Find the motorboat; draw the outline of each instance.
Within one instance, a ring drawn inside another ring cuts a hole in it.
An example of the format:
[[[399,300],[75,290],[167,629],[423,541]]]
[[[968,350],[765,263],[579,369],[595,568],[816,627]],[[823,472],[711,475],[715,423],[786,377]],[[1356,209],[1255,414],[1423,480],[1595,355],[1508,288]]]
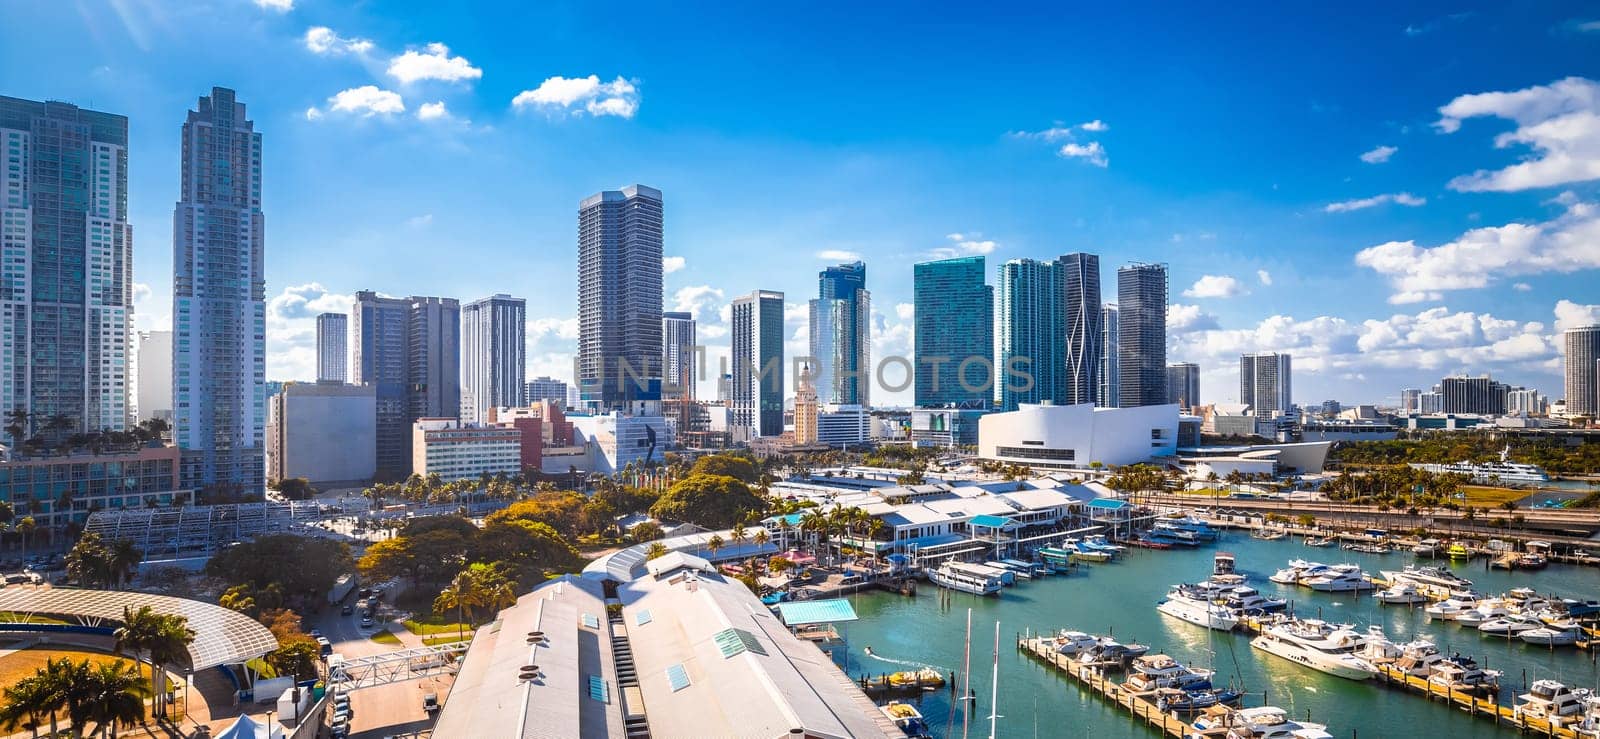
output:
[[[929,728],[922,714],[912,704],[894,700],[879,708],[906,736],[915,739],[932,736]]]
[[[1321,563],[1294,559],[1289,561],[1285,568],[1279,570],[1268,578],[1272,582],[1280,584],[1291,585],[1298,584],[1302,578],[1310,576],[1319,576],[1328,570],[1328,566]]]
[[[1532,683],[1528,693],[1518,695],[1514,709],[1514,716],[1519,720],[1525,717],[1539,718],[1548,720],[1579,715],[1585,711],[1585,701],[1589,696],[1587,690],[1574,690],[1555,680],[1541,679]]]
[[[1225,706],[1217,706],[1207,710],[1193,722],[1191,729],[1185,739],[1333,739],[1324,724],[1294,721],[1284,709],[1273,706],[1265,706],[1250,708],[1232,708]]]
[[[1374,598],[1383,604],[1415,604],[1428,602],[1429,598],[1414,585],[1409,583],[1399,583],[1374,593]]]
[[[1367,680],[1378,672],[1372,664],[1356,655],[1369,637],[1358,634],[1347,626],[1330,624],[1320,620],[1306,619],[1288,621],[1265,628],[1261,635],[1251,641],[1252,647],[1329,674],[1354,680]]]
[[[1499,671],[1481,669],[1473,658],[1456,655],[1448,659],[1441,659],[1432,663],[1428,676],[1429,683],[1446,689],[1450,692],[1465,693],[1485,697],[1493,697],[1498,693],[1501,674]]]
[[[1333,537],[1307,537],[1303,542],[1306,546],[1320,548],[1332,546],[1337,542]]]
[[[1221,596],[1222,605],[1235,613],[1255,615],[1283,611],[1287,606],[1287,600],[1279,598],[1270,598],[1263,595],[1255,588],[1247,586],[1236,586],[1224,591]]]
[[[1149,532],[1149,537],[1155,541],[1190,547],[1198,546],[1201,541],[1199,535],[1192,531],[1176,527],[1163,522],[1157,522]]]
[[[1120,669],[1124,665],[1148,652],[1149,647],[1137,644],[1125,645],[1107,637],[1100,637],[1097,645],[1082,651],[1073,659],[1078,665]]]
[[[1426,678],[1432,674],[1432,666],[1445,658],[1433,643],[1423,640],[1416,640],[1399,645],[1400,655],[1389,663],[1391,667],[1411,676]]]
[[[991,560],[983,563],[983,566],[1002,572],[1002,583],[1008,585],[1014,585],[1017,579],[1031,579],[1032,575],[1031,568],[1024,569],[1020,569],[999,560]]]
[[[1164,712],[1176,712],[1182,714],[1193,714],[1220,705],[1236,705],[1243,697],[1241,692],[1232,689],[1216,688],[1196,689],[1162,688],[1154,692],[1153,699],[1158,709]]]
[[[1009,568],[993,563],[985,563],[983,564],[969,564],[966,566],[973,571],[981,573],[984,572],[995,577],[999,578],[1002,585],[1009,586],[1015,584],[1016,577],[1016,573]]]
[[[1222,631],[1230,631],[1238,625],[1238,618],[1235,613],[1226,607],[1213,602],[1213,592],[1198,586],[1185,584],[1176,586],[1169,591],[1166,598],[1157,605],[1157,610],[1162,613],[1199,626]]]
[[[1376,667],[1393,663],[1404,655],[1404,647],[1388,640],[1378,626],[1368,626],[1368,637],[1356,651],[1355,655]]]
[[[1447,553],[1451,560],[1461,561],[1471,559],[1472,553],[1464,544],[1456,543],[1449,546]]]
[[[1548,564],[1548,560],[1546,556],[1540,553],[1534,552],[1527,552],[1517,557],[1513,564],[1516,569],[1544,569]]]
[[[1600,739],[1600,696],[1591,694],[1583,700],[1585,708],[1581,721],[1570,726],[1581,739]]]
[[[1475,607],[1457,615],[1455,620],[1462,626],[1478,627],[1487,622],[1516,613],[1499,599],[1490,599],[1481,602]]]
[[[1439,539],[1433,538],[1427,538],[1421,540],[1415,545],[1411,547],[1411,552],[1419,557],[1432,558],[1439,556],[1442,547],[1442,543]]]
[[[1502,616],[1480,623],[1476,628],[1485,634],[1510,638],[1518,636],[1524,632],[1545,627],[1544,623],[1534,616],[1516,613],[1508,613]]]
[[[1193,534],[1196,541],[1213,541],[1217,539],[1217,532],[1205,521],[1188,516],[1162,519],[1158,524],[1167,526],[1179,531],[1185,531]]]
[[[1581,627],[1576,622],[1560,622],[1520,632],[1517,636],[1525,642],[1536,645],[1555,646],[1567,646],[1574,645],[1582,639],[1584,635]]]
[[[1600,600],[1585,600],[1581,601],[1573,599],[1564,598],[1559,601],[1560,608],[1571,618],[1578,618],[1600,614]]]
[[[1113,556],[1111,552],[1088,547],[1077,541],[1070,539],[1063,543],[1063,547],[1071,552],[1071,559],[1082,561],[1101,563],[1110,561]]]
[[[1128,665],[1129,675],[1124,687],[1134,692],[1148,692],[1164,688],[1176,688],[1186,690],[1200,690],[1210,688],[1214,671],[1202,669],[1198,670],[1192,669],[1164,654],[1138,656]]]
[[[1118,545],[1109,543],[1106,539],[1104,535],[1092,535],[1084,538],[1080,544],[1091,549],[1108,552],[1115,555],[1125,551],[1125,547]]]
[[[1237,574],[1236,559],[1234,555],[1228,552],[1219,552],[1214,553],[1213,560],[1213,577],[1222,576],[1231,576]]]
[[[1302,580],[1301,583],[1315,591],[1330,592],[1348,592],[1377,589],[1369,576],[1362,572],[1354,565],[1337,565],[1327,574]]]
[[[1425,612],[1430,619],[1453,620],[1463,613],[1477,607],[1479,599],[1469,594],[1459,594],[1445,600],[1426,607]]]
[[[1341,546],[1343,549],[1360,553],[1379,554],[1385,554],[1390,551],[1388,547],[1381,543],[1372,543],[1358,542]]]
[[[946,562],[938,567],[926,571],[928,579],[936,585],[957,591],[986,596],[999,594],[1003,586],[1001,578],[990,568],[958,562]]]
[[[1252,538],[1267,541],[1275,541],[1285,539],[1288,535],[1286,531],[1280,530],[1271,530],[1263,528],[1252,534]]]
[[[1435,566],[1418,566],[1412,565],[1398,571],[1380,571],[1381,576],[1392,584],[1404,582],[1410,583],[1432,592],[1451,593],[1471,590],[1472,582],[1457,576],[1445,567]]]
[[[1064,655],[1073,656],[1087,649],[1097,646],[1099,642],[1098,638],[1085,632],[1061,630],[1055,637],[1055,647],[1057,652]]]

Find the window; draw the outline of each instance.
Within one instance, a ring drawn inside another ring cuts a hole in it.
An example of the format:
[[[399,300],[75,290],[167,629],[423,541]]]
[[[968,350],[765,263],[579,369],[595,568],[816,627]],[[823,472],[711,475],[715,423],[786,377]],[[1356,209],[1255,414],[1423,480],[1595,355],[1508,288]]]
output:
[[[652,622],[653,618],[651,612],[647,609],[636,612],[636,626],[642,626]]]
[[[669,666],[666,670],[666,675],[673,692],[676,692],[690,686],[690,680],[684,667],[680,662]]]
[[[598,619],[594,614],[585,613],[581,615],[581,620],[584,627],[592,629],[599,629],[599,623]]]
[[[588,675],[588,693],[591,698],[602,703],[609,703],[609,684],[601,675]]]
[[[743,629],[729,628],[716,633],[713,638],[724,658],[730,658],[747,651],[766,656],[767,652],[751,633]]]
[[[996,450],[996,454],[1000,456],[1027,459],[1070,461],[1075,461],[1075,449],[1049,449],[1000,446]]]

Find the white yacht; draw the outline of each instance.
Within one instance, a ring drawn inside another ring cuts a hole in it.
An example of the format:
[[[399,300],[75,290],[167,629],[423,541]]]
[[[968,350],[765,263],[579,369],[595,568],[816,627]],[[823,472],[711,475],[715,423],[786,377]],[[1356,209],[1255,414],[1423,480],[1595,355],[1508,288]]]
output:
[[[1278,584],[1292,585],[1297,584],[1305,577],[1320,576],[1328,570],[1328,566],[1321,563],[1295,559],[1289,561],[1286,567],[1277,571],[1267,579]]]
[[[1336,626],[1317,619],[1291,620],[1265,628],[1262,634],[1251,641],[1253,647],[1329,674],[1354,680],[1367,680],[1378,672],[1372,664],[1356,655],[1367,639],[1347,626]]]
[[[1076,655],[1099,644],[1098,638],[1085,632],[1061,630],[1055,638],[1056,652],[1070,656]]]
[[[977,595],[998,595],[1003,585],[1000,577],[991,568],[958,562],[946,562],[937,568],[926,571],[928,579],[937,585],[950,589]]]
[[[1258,739],[1333,739],[1325,725],[1293,720],[1284,709],[1272,706],[1236,709],[1223,706],[1210,708],[1195,720],[1186,739],[1216,739],[1220,737]]]
[[[1454,620],[1463,626],[1481,627],[1484,623],[1508,616],[1516,612],[1501,599],[1487,599],[1479,602],[1477,606],[1459,614]]]
[[[1368,575],[1360,571],[1359,566],[1353,565],[1338,565],[1330,568],[1327,573],[1319,576],[1302,579],[1300,583],[1315,591],[1330,592],[1350,592],[1376,589],[1376,586]]]
[[[1432,664],[1428,676],[1428,683],[1445,688],[1451,692],[1466,693],[1493,698],[1499,691],[1500,671],[1481,669],[1474,660],[1469,657],[1456,656],[1449,659],[1440,659]]]
[[[1445,567],[1439,566],[1420,566],[1410,565],[1399,571],[1380,571],[1381,576],[1392,584],[1411,583],[1426,591],[1445,593],[1456,593],[1470,590],[1472,582],[1457,576]]]
[[[1189,668],[1165,654],[1156,654],[1135,658],[1129,665],[1129,676],[1124,685],[1133,692],[1147,692],[1164,688],[1179,688],[1185,690],[1201,690],[1211,687],[1211,680],[1215,673],[1211,670]]]
[[[1600,739],[1600,696],[1592,695],[1584,699],[1585,709],[1583,713],[1581,722],[1570,726],[1582,739]]]
[[[1410,549],[1412,552],[1419,557],[1433,558],[1438,556],[1442,548],[1442,543],[1439,539],[1433,538],[1427,538],[1420,541]]]
[[[1550,646],[1565,646],[1574,645],[1583,638],[1583,632],[1578,623],[1568,621],[1555,623],[1520,632],[1517,636],[1525,642],[1532,644]]]
[[[1553,719],[1580,715],[1584,710],[1584,702],[1588,695],[1588,690],[1574,690],[1557,681],[1545,679],[1536,681],[1529,687],[1529,692],[1518,696],[1514,709],[1514,716],[1519,719],[1525,716],[1544,719]]]
[[[1463,613],[1477,607],[1479,601],[1476,597],[1469,594],[1459,594],[1443,601],[1431,605],[1425,608],[1425,612],[1430,619],[1453,620]]]
[[[1502,450],[1499,462],[1477,463],[1466,461],[1444,464],[1422,464],[1412,463],[1411,467],[1438,474],[1460,474],[1469,476],[1476,483],[1540,483],[1549,481],[1549,477],[1542,468],[1535,465],[1509,461],[1509,445]]]
[[[1400,670],[1408,675],[1419,677],[1429,677],[1432,673],[1432,666],[1445,658],[1433,643],[1423,640],[1417,640],[1400,645],[1400,655],[1390,663],[1395,668]]]
[[[1476,627],[1479,631],[1489,635],[1510,637],[1515,637],[1525,632],[1544,627],[1546,625],[1534,616],[1512,613],[1508,613],[1502,616],[1481,623]]]
[[[1187,622],[1215,630],[1230,631],[1238,625],[1238,619],[1234,612],[1223,606],[1212,602],[1214,595],[1208,589],[1191,585],[1178,585],[1169,591],[1166,598],[1157,605],[1157,610],[1162,613]]]
[[[1280,598],[1270,598],[1263,595],[1255,588],[1247,586],[1236,586],[1222,592],[1220,597],[1223,606],[1238,614],[1261,614],[1282,611],[1287,607],[1287,600]]]
[[[1400,583],[1374,593],[1374,598],[1384,604],[1399,604],[1410,605],[1428,602],[1428,597],[1417,589],[1414,585],[1407,583]]]

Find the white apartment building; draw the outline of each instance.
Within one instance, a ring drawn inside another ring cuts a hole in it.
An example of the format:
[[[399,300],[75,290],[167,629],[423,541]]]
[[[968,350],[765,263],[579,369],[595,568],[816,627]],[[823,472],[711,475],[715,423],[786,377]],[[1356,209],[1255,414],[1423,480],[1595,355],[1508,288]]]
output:
[[[455,418],[420,418],[413,425],[412,466],[416,473],[425,476],[436,473],[446,481],[475,478],[485,473],[513,475],[520,472],[521,432],[518,428],[488,427],[467,425]]]

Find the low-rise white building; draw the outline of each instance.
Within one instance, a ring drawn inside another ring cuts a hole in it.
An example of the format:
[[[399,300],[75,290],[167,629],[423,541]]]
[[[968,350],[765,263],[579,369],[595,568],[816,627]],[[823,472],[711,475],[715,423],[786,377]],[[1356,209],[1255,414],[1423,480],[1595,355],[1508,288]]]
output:
[[[815,414],[815,442],[839,448],[859,447],[872,442],[872,418],[867,409],[859,405],[830,405],[823,406]]]
[[[1179,407],[1175,404],[1121,408],[1098,408],[1091,404],[1057,405],[1025,404],[1016,411],[986,415],[979,420],[979,455],[986,459],[1046,468],[1087,468],[1095,465],[1118,466],[1149,462],[1156,457],[1171,457],[1176,453]]]
[[[486,473],[513,475],[520,472],[522,431],[514,427],[492,427],[465,425],[457,418],[420,418],[413,425],[413,471],[424,476],[436,473],[446,481],[474,478]]]

